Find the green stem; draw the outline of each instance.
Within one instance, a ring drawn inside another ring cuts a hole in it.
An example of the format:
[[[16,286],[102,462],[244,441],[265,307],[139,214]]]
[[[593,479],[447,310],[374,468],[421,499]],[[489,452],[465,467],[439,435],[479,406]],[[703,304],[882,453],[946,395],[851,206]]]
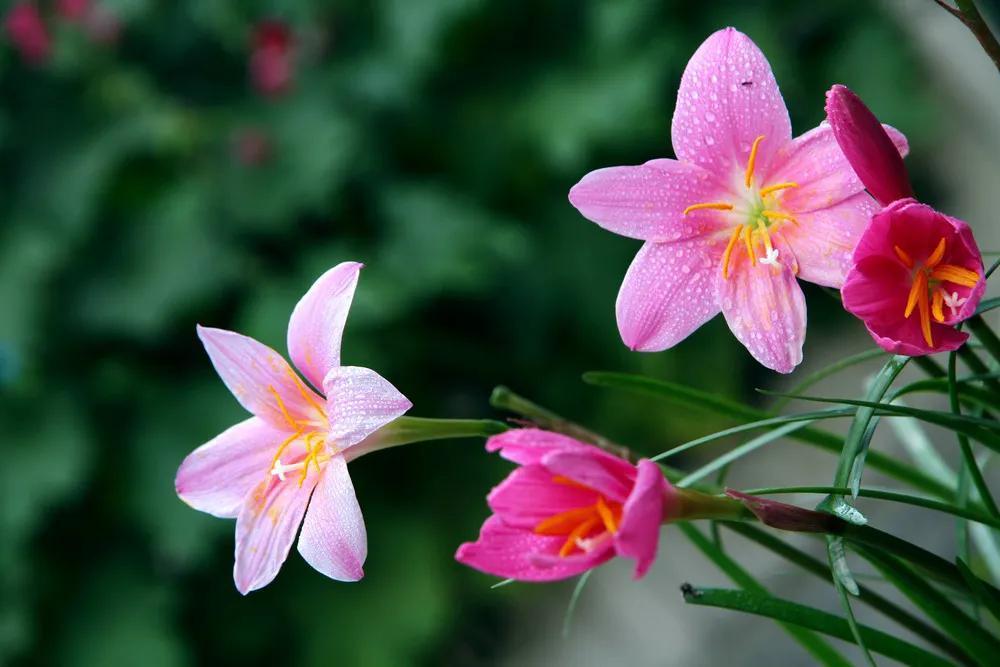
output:
[[[992,329],[985,321],[981,315],[976,315],[965,321],[969,328],[993,357],[996,361],[1000,362],[1000,339]]]
[[[508,427],[501,422],[490,420],[474,420],[422,418],[405,416],[397,419],[379,430],[360,443],[346,450],[347,458],[354,459],[361,455],[388,448],[419,442],[446,439],[472,437],[489,437],[506,431]]]
[[[541,406],[515,393],[505,386],[499,386],[494,389],[489,402],[493,407],[516,413],[528,419],[539,426],[597,446],[614,455],[633,462],[637,461],[639,457],[628,448],[612,441]]]
[[[969,475],[980,497],[980,500],[993,517],[1000,518],[1000,512],[978,465],[968,437],[961,433],[955,433]],[[957,355],[953,352],[949,355],[948,372],[950,407],[954,414],[961,416],[961,410],[956,379],[956,363]]]
[[[986,53],[992,60],[1000,72],[1000,45],[972,0],[955,0],[961,15],[956,15],[962,22],[974,35]]]
[[[991,371],[970,346],[966,344],[961,347],[957,350],[958,355],[973,374],[980,375],[988,375]],[[992,391],[1000,395],[1000,382],[994,379],[985,381],[986,386]]]

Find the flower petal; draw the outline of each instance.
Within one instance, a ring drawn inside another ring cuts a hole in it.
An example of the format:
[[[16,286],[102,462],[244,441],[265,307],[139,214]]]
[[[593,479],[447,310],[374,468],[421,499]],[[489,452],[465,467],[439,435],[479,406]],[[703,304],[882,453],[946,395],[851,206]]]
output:
[[[357,283],[362,264],[357,262],[344,262],[327,271],[312,286],[294,308],[289,323],[287,342],[291,360],[314,387],[321,388],[324,377],[331,369],[340,365],[340,352],[342,335]]]
[[[510,526],[494,515],[483,523],[479,538],[476,542],[462,544],[457,551],[455,557],[458,562],[488,574],[523,581],[553,581],[567,578],[598,566],[612,557],[614,552],[610,542],[605,548],[596,549],[589,553],[560,558],[557,553],[565,541],[565,536],[539,535],[530,530]]]
[[[539,464],[545,455],[554,451],[576,451],[588,448],[586,444],[564,435],[536,428],[520,428],[507,431],[489,438],[486,443],[486,450],[491,453],[499,451],[502,457],[517,464],[525,466]]]
[[[542,459],[541,464],[554,475],[566,477],[593,490],[611,500],[622,503],[626,500],[636,474],[634,466],[623,460],[606,453],[593,446],[582,450],[549,452]]]
[[[324,468],[304,520],[297,550],[311,566],[326,576],[339,581],[358,581],[364,576],[363,567],[367,553],[367,542],[365,524],[344,457],[335,455]]]
[[[244,408],[277,428],[296,431],[305,423],[323,423],[323,400],[307,387],[283,358],[271,348],[251,338],[231,331],[199,326],[197,332],[219,376]]]
[[[545,467],[538,465],[530,465],[517,468],[499,485],[493,489],[486,500],[493,512],[509,525],[530,529],[534,528],[545,519],[572,509],[594,505],[597,501],[597,495],[594,491],[575,485],[557,481],[557,477]]]
[[[636,560],[635,579],[641,578],[648,570],[656,556],[661,523],[664,515],[664,505],[667,500],[667,493],[673,494],[673,489],[667,483],[658,465],[651,461],[644,459],[638,463],[638,471],[634,486],[623,506],[622,518],[615,539],[615,545],[618,555]]]
[[[781,191],[780,200],[782,208],[796,214],[830,207],[863,191],[864,186],[838,144],[832,128],[825,122],[817,127],[798,137],[777,152],[770,172],[763,182],[767,184],[791,182],[797,183],[798,187]],[[882,125],[901,156],[905,156],[910,148],[904,135],[891,126]]]
[[[721,270],[713,255],[713,248],[702,237],[673,243],[659,243],[647,242],[636,255],[623,281],[616,303],[616,313],[619,330],[623,341],[630,349],[640,351],[660,351],[674,346],[717,314],[720,310],[716,294],[716,274]]]
[[[672,126],[672,143],[678,159],[698,165],[713,173],[729,176],[733,172],[743,172],[747,165],[752,145],[758,136],[766,137],[759,145],[756,160],[758,174],[767,173],[773,153],[791,140],[791,126],[789,116],[768,61],[751,39],[733,28],[726,28],[711,35],[698,49],[688,63],[681,80]]]
[[[265,586],[273,580],[285,560],[303,517],[318,475],[309,475],[302,487],[290,479],[282,483],[274,476],[267,482],[263,482],[247,496],[237,519],[234,577],[237,588],[243,595]]]
[[[366,437],[403,414],[413,406],[391,383],[372,370],[361,367],[342,366],[331,369],[322,383],[327,399],[327,414],[330,422],[329,435],[338,448],[343,449],[362,441]]]
[[[789,373],[801,362],[806,325],[806,306],[803,294],[789,265],[788,248],[780,249],[780,258],[777,265],[765,265],[759,262],[754,267],[743,253],[734,253],[728,279],[719,278],[719,289],[723,313],[732,332],[759,363],[780,373]],[[778,246],[778,237],[773,240]]]
[[[718,211],[698,210],[685,215],[684,210],[693,204],[716,201],[727,197],[724,190],[710,173],[696,166],[669,159],[658,159],[641,165],[604,168],[589,173],[569,191],[569,200],[583,216],[611,232],[632,238],[657,241],[671,241],[698,235],[706,229],[719,227]]]
[[[249,492],[267,476],[271,459],[278,446],[288,435],[286,431],[277,429],[257,417],[253,417],[231,427],[195,450],[184,459],[175,477],[175,489],[180,499],[197,510],[223,518],[235,518]]]
[[[881,204],[886,205],[893,201],[914,196],[906,168],[898,150],[877,118],[852,91],[841,85],[834,85],[827,93],[825,106],[828,120],[844,155],[868,190]]]
[[[781,235],[791,247],[799,266],[798,278],[821,285],[840,289],[851,266],[853,252],[872,215],[879,211],[879,205],[865,192],[861,191],[831,207],[795,215],[798,224],[787,224],[781,228]]]

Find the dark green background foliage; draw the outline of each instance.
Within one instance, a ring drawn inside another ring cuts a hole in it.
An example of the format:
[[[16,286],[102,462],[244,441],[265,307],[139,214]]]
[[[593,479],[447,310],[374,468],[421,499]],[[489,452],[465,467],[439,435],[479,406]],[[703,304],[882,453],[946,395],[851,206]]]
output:
[[[447,0],[368,2],[107,1],[124,23],[117,46],[94,45],[69,27],[56,25],[54,59],[42,67],[26,67],[8,43],[0,54],[0,580],[0,663],[97,665],[251,664],[282,658],[300,664],[487,663],[503,649],[513,607],[532,587],[489,590],[490,579],[456,565],[451,554],[487,514],[482,496],[509,468],[472,440],[420,445],[362,458],[351,467],[370,532],[367,577],[355,586],[332,582],[309,570],[295,553],[272,586],[242,599],[231,583],[233,524],[191,511],[173,493],[173,474],[184,455],[243,415],[214,373],[194,334],[195,322],[236,329],[283,350],[286,320],[296,300],[323,270],[345,259],[366,262],[343,344],[346,363],[374,367],[413,400],[416,416],[489,416],[489,388],[501,382],[649,452],[709,430],[714,423],[585,387],[578,376],[589,368],[638,371],[744,397],[762,373],[717,319],[674,351],[651,356],[630,353],[620,344],[612,311],[618,285],[639,243],[612,236],[582,219],[565,200],[569,187],[589,169],[671,155],[668,127],[679,77],[688,57],[711,31],[731,23],[752,36],[771,59],[798,133],[821,121],[824,90],[834,81],[848,82],[913,139],[917,179],[921,142],[932,142],[935,108],[898,28],[870,2],[563,2]],[[247,80],[251,25],[268,16],[289,21],[303,46],[294,91],[274,101],[255,94]],[[273,142],[268,161],[250,166],[234,158],[234,138],[246,130],[264,133]],[[821,327],[856,326],[822,293],[809,289],[810,318]]]

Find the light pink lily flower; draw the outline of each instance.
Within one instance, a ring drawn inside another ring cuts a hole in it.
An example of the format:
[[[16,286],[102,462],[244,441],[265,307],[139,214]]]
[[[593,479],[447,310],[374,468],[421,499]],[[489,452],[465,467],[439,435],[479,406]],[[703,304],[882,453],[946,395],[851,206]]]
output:
[[[296,305],[290,320],[287,339],[290,356],[306,381],[275,351],[253,339],[234,332],[198,326],[199,335],[219,375],[243,407],[255,416],[235,425],[191,453],[180,466],[175,483],[178,496],[195,509],[223,518],[237,518],[234,581],[243,595],[266,585],[276,576],[302,524],[297,550],[312,567],[334,579],[353,582],[362,578],[367,545],[364,521],[346,465],[368,448],[361,441],[405,413],[412,404],[382,377],[370,369],[339,365],[342,334],[362,264],[346,261],[323,274]]]
[[[796,278],[838,289],[843,284],[855,244],[876,206],[845,159],[829,127],[824,124],[793,140],[788,113],[766,58],[747,36],[729,27],[710,36],[692,56],[682,77],[672,124],[672,144],[678,159],[657,159],[638,166],[605,168],[589,173],[570,191],[569,200],[583,215],[611,232],[646,241],[625,276],[616,305],[618,326],[625,345],[640,351],[660,351],[674,346],[721,311],[734,335],[762,365],[787,374],[801,361],[806,324],[806,304]],[[908,145],[901,133],[886,127],[900,153],[905,153]]]
[[[885,208],[875,214],[858,242],[842,292],[845,309],[861,319],[877,344],[889,352],[914,356],[957,349],[968,339],[968,334],[955,330],[954,325],[973,315],[986,287],[982,257],[969,225],[915,200],[905,166],[892,149],[892,142],[875,116],[850,89],[836,84],[827,94],[826,112],[836,139],[865,186]]]
[[[478,541],[461,545],[456,554],[457,561],[488,574],[524,581],[550,581],[566,578],[598,566],[616,555],[636,560],[635,577],[642,578],[656,557],[660,526],[665,517],[672,516],[678,504],[676,493],[655,463],[644,459],[635,465],[566,436],[537,429],[515,429],[488,439],[487,448],[520,465],[486,498],[494,514],[485,520]]]

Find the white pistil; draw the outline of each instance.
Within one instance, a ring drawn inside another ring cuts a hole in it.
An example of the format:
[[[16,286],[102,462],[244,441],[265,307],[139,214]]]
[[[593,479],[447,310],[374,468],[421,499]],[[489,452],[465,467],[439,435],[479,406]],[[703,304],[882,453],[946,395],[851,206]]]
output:
[[[766,252],[766,256],[759,258],[760,263],[766,265],[777,265],[777,261],[779,254],[779,250],[776,248],[772,248]]]
[[[958,293],[953,291],[950,296],[947,292],[943,292],[943,297],[944,303],[950,308],[952,317],[957,317],[957,308],[963,305],[967,300],[967,298],[959,298]]]
[[[278,476],[281,481],[286,481],[285,472],[291,469],[291,467],[287,467],[282,464],[280,458],[279,458],[270,472],[272,476],[273,475]]]

